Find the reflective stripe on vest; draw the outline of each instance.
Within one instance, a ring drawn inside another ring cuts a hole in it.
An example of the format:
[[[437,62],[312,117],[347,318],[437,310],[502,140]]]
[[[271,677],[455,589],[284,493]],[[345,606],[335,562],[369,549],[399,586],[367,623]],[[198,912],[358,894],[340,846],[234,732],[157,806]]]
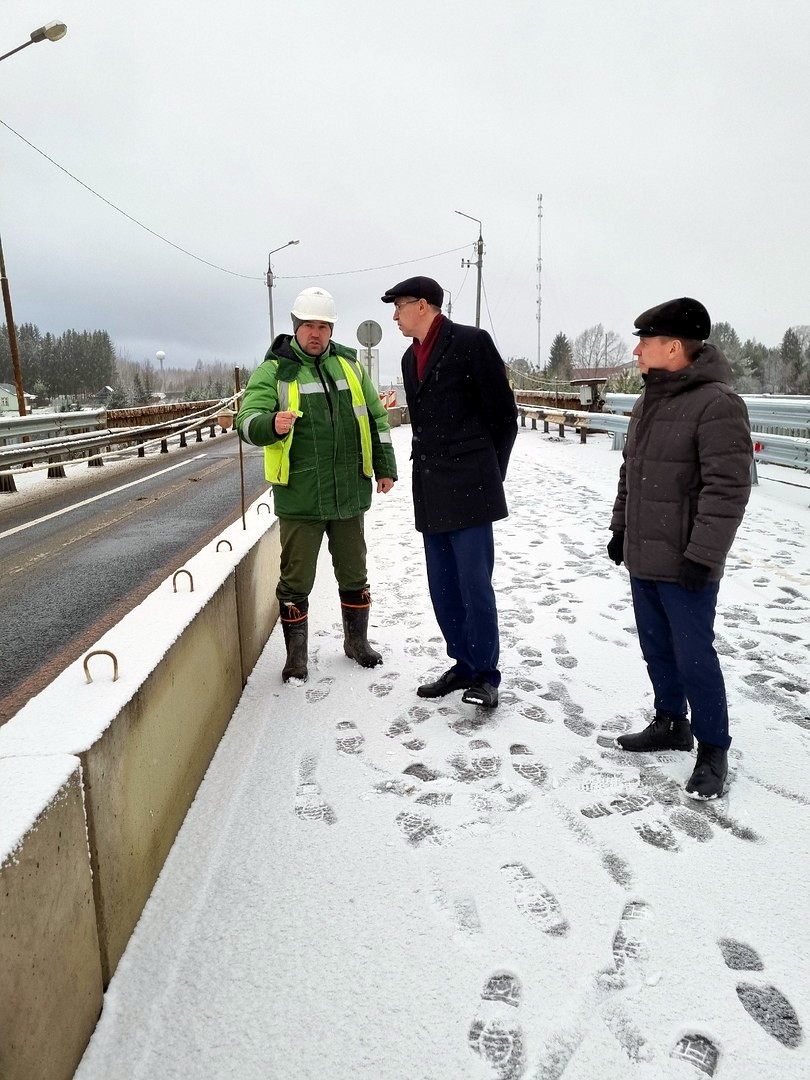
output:
[[[285,486],[289,483],[290,454],[294,429],[294,423],[289,432],[284,438],[269,446],[265,446],[264,451],[265,477],[269,483]],[[279,411],[299,411],[299,388],[297,382],[278,381]]]
[[[353,412],[358,424],[361,444],[363,475],[370,479],[373,474],[371,433],[367,407],[360,379],[351,365],[344,357],[337,356],[346,376],[346,384],[341,379],[337,385],[350,390]],[[264,448],[265,476],[269,483],[285,486],[289,483],[290,453],[295,425],[294,423],[286,437]],[[278,381],[279,411],[300,411],[300,394],[323,392],[320,385],[306,384],[300,388],[297,381]]]

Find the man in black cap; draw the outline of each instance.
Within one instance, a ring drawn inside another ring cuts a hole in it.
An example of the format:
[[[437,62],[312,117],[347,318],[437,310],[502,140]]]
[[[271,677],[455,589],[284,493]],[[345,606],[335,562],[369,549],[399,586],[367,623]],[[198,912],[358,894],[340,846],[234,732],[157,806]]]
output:
[[[699,301],[684,296],[651,308],[634,321],[639,342],[634,350],[645,386],[632,412],[611,524],[613,536],[607,547],[611,560],[628,568],[640,644],[654,692],[655,717],[643,732],[619,736],[615,743],[625,751],[692,750],[694,734],[698,742],[696,764],[685,791],[694,799],[713,799],[722,795],[727,772],[727,750],[730,743],[725,685],[713,642],[717,593],[727,555],[745,510],[751,487],[752,444],[746,406],[729,385],[731,374],[729,363],[715,345],[704,343],[712,328],[707,310]]]
[[[493,522],[508,516],[503,485],[512,446],[517,434],[517,410],[503,362],[487,332],[476,328],[455,324],[442,315],[443,289],[435,280],[420,275],[394,285],[381,299],[394,305],[393,317],[405,337],[413,339],[401,362],[413,436],[412,479],[416,530],[423,532],[429,587],[435,614],[454,665],[436,680],[420,686],[416,693],[425,698],[441,697],[461,688],[463,701],[491,708],[497,706],[500,680],[497,609],[491,581],[494,562]]]

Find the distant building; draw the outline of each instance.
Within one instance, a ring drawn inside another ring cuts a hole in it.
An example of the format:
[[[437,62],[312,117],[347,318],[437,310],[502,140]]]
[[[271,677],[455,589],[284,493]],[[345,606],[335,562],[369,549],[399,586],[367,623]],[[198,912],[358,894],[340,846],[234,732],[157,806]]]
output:
[[[19,415],[16,387],[10,384],[0,383],[0,415]],[[36,399],[35,395],[24,393],[25,402],[28,409]]]

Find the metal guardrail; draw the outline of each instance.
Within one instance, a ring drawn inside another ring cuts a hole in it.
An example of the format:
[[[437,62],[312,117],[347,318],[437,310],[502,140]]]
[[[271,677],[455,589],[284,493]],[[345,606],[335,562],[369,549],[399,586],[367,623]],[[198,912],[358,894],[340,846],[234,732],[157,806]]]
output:
[[[0,416],[0,446],[34,436],[46,435],[55,438],[72,432],[81,431],[96,430],[106,427],[106,409],[97,409],[79,412],[57,413],[37,413],[24,416]]]
[[[593,413],[556,409],[540,406],[518,405],[521,423],[525,425],[525,413],[539,414],[548,423],[558,423],[562,429],[565,424],[577,428],[583,441],[586,430],[597,432],[603,431],[613,435],[613,450],[623,450],[630,416],[607,413]],[[755,462],[783,465],[810,471],[810,438],[806,438],[752,431],[751,435]],[[610,396],[632,397],[632,395],[612,395]]]
[[[746,405],[752,429],[761,434],[769,434],[768,429],[777,429],[773,434],[810,436],[810,397],[792,396],[777,397],[766,395],[742,395],[742,399]],[[639,396],[630,394],[605,394],[605,407],[615,413],[629,413]]]
[[[202,442],[202,429],[209,428],[211,437],[215,436],[215,428],[218,423],[224,432],[231,427],[233,416],[231,408],[234,398],[218,402],[213,409],[207,408],[175,420],[164,420],[156,424],[127,427],[106,428],[89,433],[84,432],[4,446],[0,444],[0,492],[11,493],[17,491],[12,470],[16,466],[25,466],[48,463],[48,478],[64,478],[64,462],[84,458],[88,458],[88,465],[103,465],[102,455],[119,454],[126,451],[110,451],[111,446],[127,447],[136,444],[138,456],[144,456],[146,446],[159,443],[161,453],[168,453],[168,438],[179,435],[179,446],[186,446],[185,436],[194,431],[198,442]],[[23,422],[30,418],[13,418]],[[76,417],[83,414],[64,414]],[[52,414],[61,418],[62,414]]]

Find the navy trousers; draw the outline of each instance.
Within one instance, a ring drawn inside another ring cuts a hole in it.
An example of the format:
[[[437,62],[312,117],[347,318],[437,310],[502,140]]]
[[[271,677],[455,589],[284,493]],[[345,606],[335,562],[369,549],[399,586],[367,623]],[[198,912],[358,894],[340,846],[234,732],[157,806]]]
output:
[[[725,748],[730,745],[727,703],[724,681],[714,644],[714,622],[719,583],[714,582],[697,591],[689,591],[676,584],[631,578],[632,596],[641,649],[654,690],[654,703],[657,710],[685,716],[689,704],[693,735],[701,742]]]
[[[497,667],[499,655],[499,635],[496,603],[491,581],[494,563],[494,543],[492,525],[488,524],[436,534],[423,534],[429,589],[436,619],[446,642],[448,655],[455,660],[454,670],[466,678],[481,677],[497,688],[502,678]]]

